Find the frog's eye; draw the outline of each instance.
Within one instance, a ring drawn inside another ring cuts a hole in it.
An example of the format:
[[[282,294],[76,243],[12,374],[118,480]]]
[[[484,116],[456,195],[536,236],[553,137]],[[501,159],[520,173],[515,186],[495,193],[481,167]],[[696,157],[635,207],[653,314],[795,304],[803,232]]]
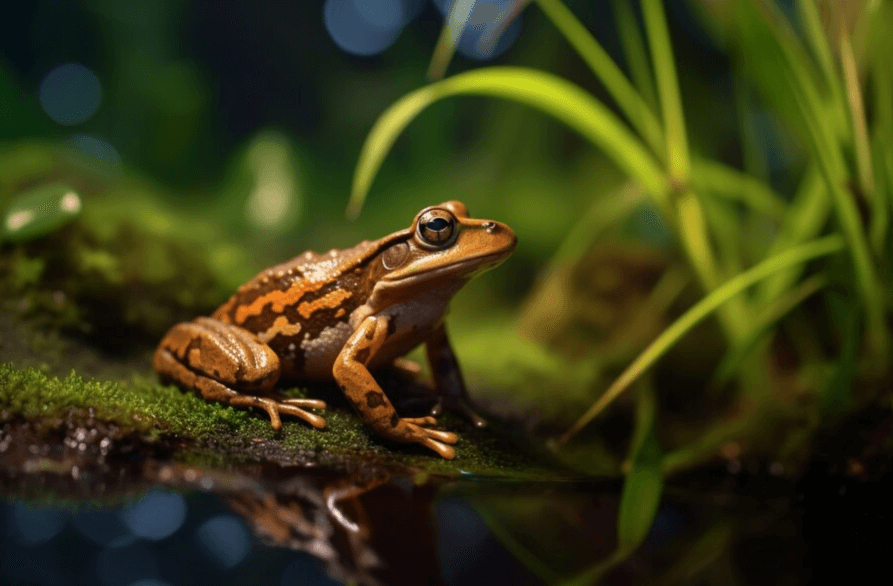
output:
[[[418,236],[421,242],[429,246],[440,248],[445,246],[451,243],[457,233],[456,221],[454,217],[450,212],[440,209],[426,211],[419,219],[417,229]]]

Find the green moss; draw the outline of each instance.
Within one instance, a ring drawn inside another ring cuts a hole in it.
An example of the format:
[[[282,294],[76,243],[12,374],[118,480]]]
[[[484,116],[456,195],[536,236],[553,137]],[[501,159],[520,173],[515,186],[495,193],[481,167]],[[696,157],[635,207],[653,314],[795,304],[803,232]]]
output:
[[[396,446],[380,442],[354,413],[331,408],[324,413],[328,428],[319,431],[301,422],[285,420],[280,431],[273,430],[265,413],[242,410],[205,401],[194,393],[184,392],[171,385],[160,385],[150,379],[137,378],[128,382],[86,380],[73,373],[64,378],[50,376],[38,369],[19,369],[7,364],[0,366],[0,421],[21,418],[51,426],[57,425],[72,413],[86,413],[90,409],[95,420],[117,424],[125,432],[137,432],[149,441],[164,442],[172,437],[179,446],[174,458],[184,462],[215,467],[241,461],[271,460],[286,463],[298,453],[305,462],[327,465],[349,461],[382,466],[396,472],[453,477],[465,475],[533,479],[552,479],[556,471],[515,449],[492,430],[474,430],[456,418],[448,417],[443,420],[447,427],[460,433],[456,460],[448,461],[438,458],[421,446]],[[182,440],[193,440],[184,446]]]

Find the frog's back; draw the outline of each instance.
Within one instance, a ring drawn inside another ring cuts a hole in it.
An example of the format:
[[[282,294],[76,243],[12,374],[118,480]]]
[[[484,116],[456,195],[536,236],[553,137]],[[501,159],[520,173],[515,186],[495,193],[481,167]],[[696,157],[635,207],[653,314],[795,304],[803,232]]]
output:
[[[307,252],[285,263],[264,270],[243,286],[212,315],[215,319],[237,325],[253,333],[279,356],[284,376],[315,378],[329,376],[331,365],[319,363],[328,361],[333,349],[342,347],[351,332],[348,321],[352,312],[367,301],[376,280],[369,273],[375,270],[369,263],[381,246],[381,241],[364,241],[349,249],[319,253]]]

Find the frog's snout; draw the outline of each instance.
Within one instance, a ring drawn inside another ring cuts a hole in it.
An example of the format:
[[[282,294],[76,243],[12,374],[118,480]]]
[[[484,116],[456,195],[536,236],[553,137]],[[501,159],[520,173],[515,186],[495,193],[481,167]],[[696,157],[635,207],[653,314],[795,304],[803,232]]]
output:
[[[505,224],[499,222],[487,220],[482,225],[488,235],[489,235],[498,243],[496,248],[502,251],[507,255],[511,253],[517,245],[517,236],[511,228]]]

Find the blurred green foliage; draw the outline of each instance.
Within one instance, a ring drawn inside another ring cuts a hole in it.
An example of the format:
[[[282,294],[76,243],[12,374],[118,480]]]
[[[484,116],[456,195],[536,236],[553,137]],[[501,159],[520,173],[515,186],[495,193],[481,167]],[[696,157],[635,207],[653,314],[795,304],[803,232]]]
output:
[[[813,0],[795,0],[793,19],[770,0],[735,0],[719,3],[695,3],[728,53],[742,108],[765,107],[779,133],[789,133],[802,149],[802,160],[779,171],[802,179],[794,197],[777,196],[766,168],[741,171],[727,166],[710,150],[693,155],[677,68],[687,62],[676,58],[662,0],[641,0],[641,31],[629,6],[617,9],[618,28],[626,34],[625,56],[634,81],[630,81],[599,42],[560,0],[538,0],[532,3],[543,11],[601,83],[619,114],[580,86],[547,73],[525,68],[488,67],[450,77],[414,91],[394,103],[373,125],[356,169],[351,210],[358,212],[385,157],[412,120],[436,101],[463,95],[484,95],[522,103],[562,121],[607,155],[658,208],[662,222],[672,231],[682,266],[695,277],[705,295],[652,341],[555,445],[558,450],[711,313],[715,312],[727,349],[721,372],[731,404],[685,434],[658,440],[652,395],[641,393],[618,523],[619,545],[615,556],[583,572],[570,583],[588,584],[631,553],[644,538],[658,507],[661,451],[674,470],[712,456],[722,445],[740,447],[773,427],[765,412],[767,405],[811,412],[810,428],[880,400],[880,409],[889,409],[890,348],[889,223],[893,178],[890,174],[893,130],[889,114],[893,80],[887,71],[890,55],[883,31],[893,24],[890,3],[818,4]],[[597,269],[582,264],[599,231],[589,230],[590,239],[577,238],[556,257],[542,287],[551,293],[534,298],[535,317],[526,320],[526,328],[535,333],[553,326],[566,306],[587,301],[570,299],[568,272]],[[742,145],[751,161],[768,161],[774,144],[750,140]],[[779,352],[791,353],[790,375],[777,369]],[[818,340],[832,351],[809,349],[798,342],[803,338]],[[809,375],[821,364],[832,373],[826,383]],[[786,317],[801,312],[797,333],[788,332]],[[820,311],[830,319],[805,323],[802,317]],[[790,405],[790,393],[811,399],[807,404]],[[743,137],[751,136],[748,117],[740,117]],[[807,261],[831,255],[830,260],[807,267]],[[791,335],[791,349],[777,345]],[[661,378],[647,379],[661,391]],[[871,89],[880,99],[865,100]],[[760,283],[760,295],[747,291]],[[467,7],[454,5],[454,16]],[[801,426],[789,436],[803,436]],[[440,53],[434,61],[449,61]]]
[[[34,314],[61,316],[54,324],[90,329],[102,313],[107,329],[123,322],[148,341],[170,324],[210,308],[256,271],[306,250],[343,247],[405,227],[418,209],[443,200],[462,199],[476,216],[498,218],[517,230],[521,243],[513,259],[457,297],[450,323],[474,394],[494,412],[534,422],[550,435],[564,434],[557,456],[587,473],[625,475],[616,554],[575,575],[570,583],[590,583],[628,555],[647,537],[666,477],[712,460],[767,459],[794,473],[804,468],[814,434],[857,409],[890,409],[890,211],[893,188],[893,90],[890,2],[707,0],[593,3],[538,0],[524,4],[525,28],[517,45],[492,68],[453,58],[456,36],[423,20],[382,57],[366,60],[340,55],[314,21],[230,7],[223,17],[255,26],[236,49],[221,50],[240,35],[196,8],[163,4],[132,11],[108,0],[69,15],[93,43],[77,49],[62,37],[28,67],[22,59],[0,59],[0,199],[6,218],[41,198],[48,210],[62,183],[82,197],[84,210],[76,219],[53,215],[14,243],[7,233],[2,259],[4,296],[27,298]],[[97,116],[76,129],[61,127],[42,114],[37,97],[38,73],[61,61],[90,59],[108,92]],[[120,166],[77,154],[77,134],[102,136],[120,153]],[[38,7],[30,16],[37,23],[62,18]],[[350,209],[359,222],[344,221],[352,181]],[[425,85],[425,74],[454,73]],[[602,414],[607,432],[589,423]],[[716,541],[729,541],[725,525]]]

